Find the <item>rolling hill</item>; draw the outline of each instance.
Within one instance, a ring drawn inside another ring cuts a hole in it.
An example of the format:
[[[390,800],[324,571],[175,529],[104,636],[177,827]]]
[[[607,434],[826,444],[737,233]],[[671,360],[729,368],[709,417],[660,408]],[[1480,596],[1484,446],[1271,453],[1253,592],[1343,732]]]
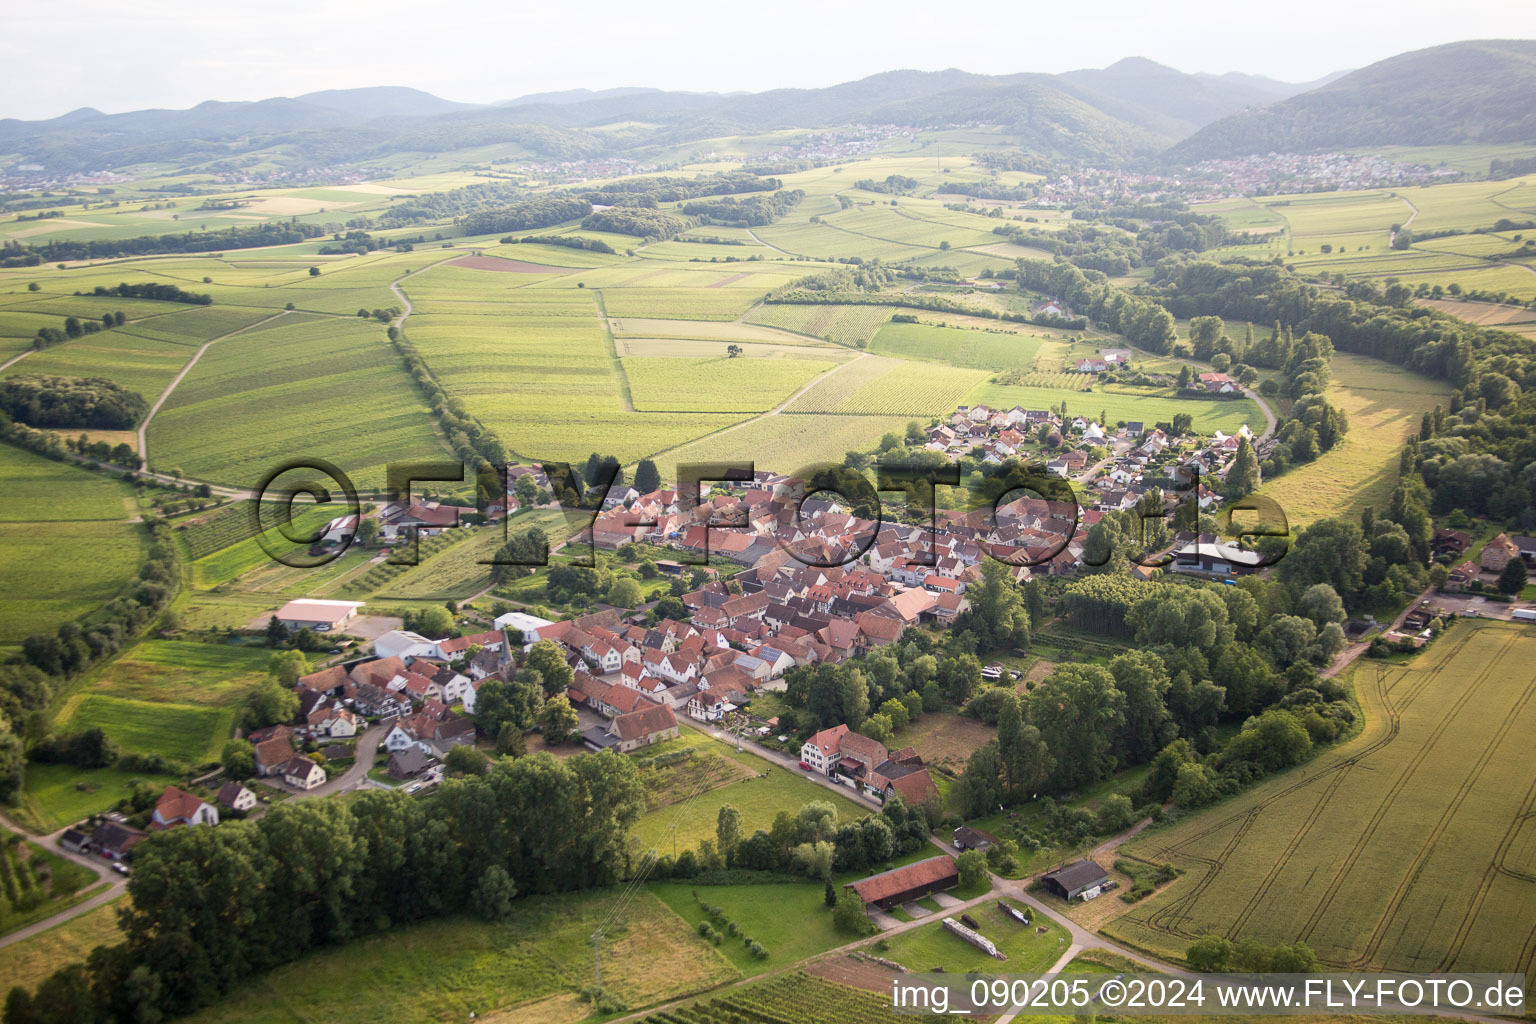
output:
[[[1536,141],[1536,40],[1493,40],[1458,42],[1398,55],[1348,74],[1320,88],[1261,108],[1245,110],[1203,127],[1167,151],[1169,160],[1184,162],[1268,152],[1301,152],[1373,145],[1428,145],[1458,143],[1519,143]]]
[[[511,142],[535,157],[570,159],[627,152],[721,136],[795,128],[824,128],[859,122],[922,128],[979,122],[1000,125],[1016,134],[1022,147],[1044,155],[1096,162],[1119,162],[1153,155],[1201,125],[1267,97],[1249,83],[1204,78],[1136,58],[1103,70],[1057,76],[1041,74],[981,75],[954,69],[932,72],[897,70],[823,88],[727,94],[632,88],[537,93],[494,105],[468,105],[399,86],[325,91],[237,104],[211,101],[187,110],[153,110],[107,115],[88,108],[47,121],[0,120],[0,153],[62,173],[114,169],[152,161],[176,163],[188,169],[256,153],[297,170],[409,152],[434,152]]]

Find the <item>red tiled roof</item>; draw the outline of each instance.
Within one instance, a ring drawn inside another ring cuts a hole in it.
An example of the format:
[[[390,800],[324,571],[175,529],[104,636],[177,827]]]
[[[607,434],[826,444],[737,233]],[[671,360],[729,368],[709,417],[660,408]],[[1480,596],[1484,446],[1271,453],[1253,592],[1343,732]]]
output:
[[[854,890],[865,903],[874,903],[922,886],[937,884],[958,879],[958,868],[956,862],[948,856],[942,855],[891,870],[844,886]]]

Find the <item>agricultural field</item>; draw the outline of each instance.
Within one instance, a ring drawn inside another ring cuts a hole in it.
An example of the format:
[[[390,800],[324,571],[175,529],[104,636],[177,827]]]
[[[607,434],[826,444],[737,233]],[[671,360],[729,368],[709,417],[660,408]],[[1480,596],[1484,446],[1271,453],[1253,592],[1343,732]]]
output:
[[[737,1024],[744,1021],[782,1022],[793,1021],[802,1024],[932,1024],[951,1018],[936,1015],[897,1014],[892,1008],[889,992],[877,993],[829,981],[800,971],[750,986],[734,989],[720,996],[642,1018],[638,1024]]]
[[[1193,940],[1207,932],[1271,943],[1305,940],[1327,967],[1355,970],[1448,971],[1530,971],[1536,954],[1536,789],[1531,788],[1527,739],[1536,727],[1536,683],[1527,667],[1536,656],[1536,628],[1464,619],[1411,662],[1359,660],[1353,682],[1367,721],[1363,734],[1210,810],[1131,841],[1125,851],[1155,863],[1170,861],[1186,874],[1109,925],[1109,934],[1164,956],[1178,957]]]
[[[709,412],[728,413],[763,412],[778,405],[837,364],[807,359],[765,359],[746,357],[728,358],[723,353],[713,358],[632,357],[621,360],[636,410],[648,412]]]
[[[448,1022],[475,1017],[519,1024],[571,1024],[587,1017],[592,1008],[577,995],[592,983],[592,932],[603,922],[620,893],[597,891],[571,896],[533,896],[516,901],[513,919],[500,925],[463,917],[395,927],[385,933],[316,953],[244,985],[219,1004],[185,1019],[196,1024],[302,1024],[313,1021],[354,1024],[404,1017],[414,1021]],[[621,921],[609,926],[603,946],[604,987],[631,1008],[640,1008],[706,990],[741,977],[739,971],[655,896],[641,890],[628,905]]]
[[[197,766],[216,761],[224,742],[231,737],[236,717],[236,708],[173,703],[158,699],[152,700],[129,699],[93,691],[73,696],[61,709],[55,721],[61,731],[76,732],[99,727],[126,752],[145,755],[159,755],[178,765]]]
[[[1327,398],[1348,415],[1349,429],[1342,441],[1317,461],[1292,469],[1264,486],[1260,492],[1277,500],[1293,525],[1325,516],[1355,517],[1365,506],[1386,507],[1398,476],[1398,454],[1407,438],[1417,434],[1423,413],[1448,400],[1449,389],[1445,384],[1379,360],[1340,352],[1332,356],[1333,378]]]
[[[713,740],[700,740],[693,731],[685,728],[679,742],[699,743],[753,770],[749,777],[712,788],[682,802],[659,807],[643,815],[630,833],[642,849],[654,847],[659,853],[671,854],[674,850],[696,849],[701,840],[714,838],[719,807],[729,804],[741,812],[743,835],[749,835],[758,828],[768,829],[779,810],[797,811],[805,803],[820,800],[832,803],[838,810],[839,820],[850,820],[872,813],[868,808],[785,769],[748,753],[737,753],[733,748]]]
[[[267,566],[273,561],[267,546],[281,552],[298,551],[308,546],[288,545],[282,535],[283,520],[280,512],[263,513],[262,522],[268,526],[265,538],[258,538],[252,528],[249,502],[244,502],[234,508],[223,510],[204,532],[194,535],[200,546],[215,545],[209,554],[197,557],[192,564],[192,580],[197,589],[209,589],[228,583],[252,570]],[[347,506],[342,504],[305,506],[302,500],[295,502],[292,524],[287,527],[289,535],[312,536],[337,516],[346,514]],[[238,531],[241,538],[220,544],[225,538],[233,538]]]
[[[311,455],[336,464],[361,487],[382,487],[386,462],[439,458],[446,454],[422,399],[383,337],[383,326],[363,321],[292,313],[214,344],[190,371],[151,422],[148,436],[150,464],[160,471],[174,467],[195,478],[253,487],[272,469],[292,459]]]
[[[761,960],[750,953],[743,942],[728,940],[717,949],[746,976],[784,967],[848,942],[848,936],[834,926],[830,909],[824,903],[824,885],[818,880],[807,879],[797,882],[786,881],[764,884],[713,885],[699,888],[685,882],[652,883],[650,890],[693,928],[709,917],[700,905],[700,900],[724,912],[726,917],[740,926],[743,934],[761,943],[769,955]]]
[[[1422,304],[1475,324],[1491,326],[1527,337],[1536,337],[1536,311],[1520,306],[1453,300],[1421,300]]]
[[[911,417],[884,415],[843,415],[835,416],[795,415],[788,412],[760,417],[662,452],[655,457],[664,479],[675,479],[675,466],[686,462],[751,461],[761,468],[784,472],[819,462],[842,463],[847,451],[862,451],[876,445],[886,433],[902,434]]]
[[[145,639],[101,670],[87,687],[88,694],[102,694],[129,700],[228,708],[243,699],[247,690],[265,677],[271,651],[259,647],[172,640]]]
[[[968,391],[985,379],[984,371],[944,366],[935,366],[877,356],[867,355],[847,364],[820,380],[786,408],[786,412],[795,414],[902,415],[925,417],[943,416],[952,411]]]
[[[130,487],[101,473],[93,473],[7,445],[0,445],[0,486],[6,495],[0,510],[0,624],[0,647],[17,644],[29,634],[44,631],[92,610],[114,597],[137,570],[145,545],[142,529],[128,520],[137,513]]]
[[[889,323],[879,329],[869,346],[870,351],[879,354],[946,363],[958,367],[999,370],[1035,366],[1043,338],[1003,330],[970,330],[924,324]]]
[[[827,340],[854,348],[864,348],[879,328],[890,320],[898,307],[878,305],[836,305],[830,304],[808,305],[765,304],[750,312],[745,319],[750,322]]]
[[[1381,279],[1395,276],[1413,287],[1458,284],[1464,289],[1506,293],[1526,302],[1536,296],[1536,260],[1499,261],[1497,257],[1520,247],[1512,232],[1493,232],[1499,220],[1526,221],[1536,217],[1536,179],[1528,176],[1504,181],[1470,181],[1388,189],[1271,196],[1199,205],[1201,211],[1222,216],[1231,229],[1270,235],[1266,251],[1284,257],[1300,271]],[[1416,238],[1406,250],[1392,249],[1392,227],[1401,225],[1416,235],[1446,231],[1466,232],[1435,238]],[[1255,255],[1253,245],[1228,248],[1227,253]]]
[[[589,515],[579,513],[568,516],[557,509],[518,513],[506,522],[506,529],[478,529],[467,542],[453,544],[437,554],[423,555],[419,565],[404,570],[373,592],[379,599],[432,600],[462,600],[490,586],[492,565],[487,564],[508,538],[534,527],[542,528],[553,542],[570,534],[572,530],[585,523]],[[350,590],[349,593],[367,593],[363,590]]]

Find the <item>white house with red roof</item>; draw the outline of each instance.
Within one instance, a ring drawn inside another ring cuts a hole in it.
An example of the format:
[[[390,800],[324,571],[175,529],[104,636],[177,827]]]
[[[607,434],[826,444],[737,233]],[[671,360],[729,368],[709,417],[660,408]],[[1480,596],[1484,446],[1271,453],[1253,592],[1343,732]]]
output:
[[[213,805],[193,794],[174,786],[167,786],[156,803],[149,824],[150,830],[163,830],[179,826],[217,825],[219,821],[218,809]]]

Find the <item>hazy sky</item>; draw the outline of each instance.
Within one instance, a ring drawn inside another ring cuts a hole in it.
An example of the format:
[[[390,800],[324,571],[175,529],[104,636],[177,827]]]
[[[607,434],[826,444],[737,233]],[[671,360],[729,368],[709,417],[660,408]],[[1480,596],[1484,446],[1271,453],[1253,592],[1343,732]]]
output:
[[[680,3],[673,0],[567,3],[483,0],[432,3],[415,0],[261,0],[239,5],[151,0],[81,0],[62,6],[6,0],[0,33],[0,117],[45,118],[87,105],[111,112],[151,107],[187,107],[207,99],[246,100],[365,85],[407,85],[463,102],[491,102],[537,91],[624,86],[723,91],[828,85],[899,67],[932,70],[956,67],[980,73],[1051,72],[1104,65],[1138,54],[1186,71],[1245,71],[1297,82],[1457,38],[1536,38],[1536,4],[1528,0],[1464,0],[1449,7],[1440,0],[1294,0],[1276,5],[1204,0],[1100,0],[1096,3],[1013,2],[947,5],[933,0],[849,3],[832,0]]]

